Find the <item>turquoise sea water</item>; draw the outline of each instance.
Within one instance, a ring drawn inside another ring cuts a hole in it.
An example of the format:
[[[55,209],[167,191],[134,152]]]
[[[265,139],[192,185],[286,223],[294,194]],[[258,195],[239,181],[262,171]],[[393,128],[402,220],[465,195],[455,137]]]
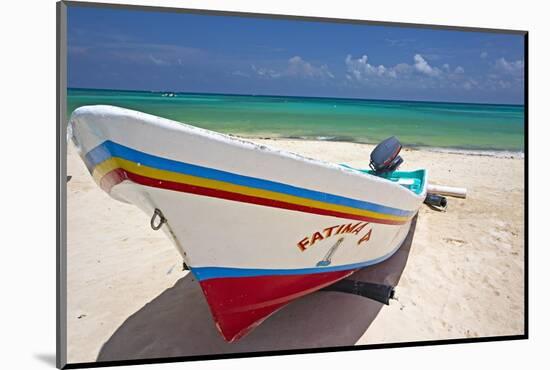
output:
[[[334,98],[286,97],[185,93],[178,93],[171,98],[159,92],[148,92],[82,89],[68,89],[68,113],[82,105],[105,104],[129,108],[216,131],[246,137],[292,138],[376,143],[393,134],[405,145],[461,149],[523,151],[524,135],[524,107],[520,105],[498,105],[346,99]]]

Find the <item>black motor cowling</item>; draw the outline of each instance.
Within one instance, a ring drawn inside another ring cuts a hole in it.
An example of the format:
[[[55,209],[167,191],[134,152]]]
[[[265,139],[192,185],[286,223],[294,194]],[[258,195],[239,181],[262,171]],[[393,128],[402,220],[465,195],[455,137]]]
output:
[[[370,166],[373,171],[378,174],[396,170],[403,162],[403,160],[399,155],[402,146],[399,141],[395,136],[392,136],[379,143],[371,153],[370,158]]]

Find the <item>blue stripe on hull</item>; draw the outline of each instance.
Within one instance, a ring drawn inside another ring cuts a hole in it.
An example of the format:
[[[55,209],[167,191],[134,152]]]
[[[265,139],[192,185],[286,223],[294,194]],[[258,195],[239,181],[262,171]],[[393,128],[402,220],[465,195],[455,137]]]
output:
[[[324,267],[303,268],[299,269],[253,269],[239,268],[217,267],[191,267],[191,270],[197,279],[200,281],[217,278],[239,278],[246,277],[269,276],[294,275],[302,275],[319,273],[340,271],[357,269],[367,267],[381,262],[389,258],[394,254],[395,254],[401,245],[401,242],[396,248],[389,253],[380,257],[368,261],[357,263],[344,265]]]
[[[86,154],[85,159],[88,168],[93,167],[111,157],[120,157],[148,167],[225,182],[265,190],[282,193],[327,203],[398,216],[411,216],[415,211],[408,211],[359,200],[297,187],[272,181],[245,176],[223,171],[176,161],[144,153],[110,141],[106,141]]]

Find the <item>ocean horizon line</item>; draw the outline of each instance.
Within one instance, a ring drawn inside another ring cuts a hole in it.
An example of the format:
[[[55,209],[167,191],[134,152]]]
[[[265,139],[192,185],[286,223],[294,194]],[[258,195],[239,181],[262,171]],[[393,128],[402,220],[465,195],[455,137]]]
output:
[[[359,101],[384,102],[405,103],[447,104],[468,105],[491,106],[525,107],[525,104],[499,103],[460,102],[456,101],[441,101],[419,100],[387,99],[366,98],[346,97],[316,96],[284,95],[254,94],[230,93],[219,93],[211,92],[189,91],[163,90],[143,90],[121,89],[96,88],[82,87],[67,87],[68,90],[90,90],[116,92],[145,93],[157,94],[160,93],[170,93],[188,95],[201,95],[224,96],[260,97],[271,98],[283,98],[306,99],[346,100]]]

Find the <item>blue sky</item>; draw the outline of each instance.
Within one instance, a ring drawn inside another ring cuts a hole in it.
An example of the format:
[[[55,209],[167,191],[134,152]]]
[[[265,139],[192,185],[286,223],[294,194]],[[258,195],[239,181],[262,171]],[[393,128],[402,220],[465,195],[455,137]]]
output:
[[[409,100],[450,101],[484,103],[523,104],[524,85],[523,37],[518,35],[318,22],[172,13],[70,6],[68,10],[68,87],[274,95],[316,96]]]

